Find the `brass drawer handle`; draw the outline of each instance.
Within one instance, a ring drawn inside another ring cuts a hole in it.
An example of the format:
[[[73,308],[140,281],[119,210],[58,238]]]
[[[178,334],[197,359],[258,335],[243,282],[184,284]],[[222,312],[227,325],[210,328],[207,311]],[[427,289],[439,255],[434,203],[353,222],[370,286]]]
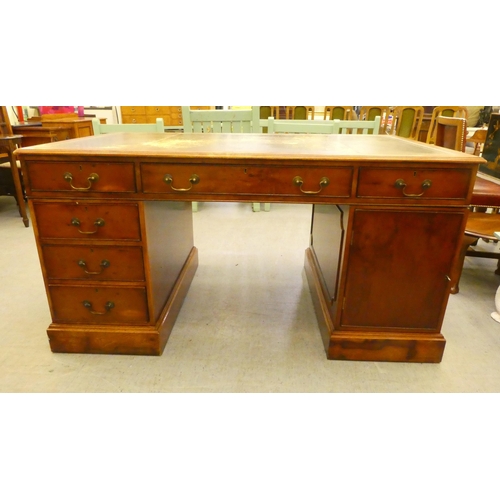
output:
[[[303,181],[303,180],[300,176],[296,176],[293,180],[293,184],[299,187],[301,192],[305,194],[317,194],[321,192],[324,187],[328,186],[330,182],[328,178],[326,177],[322,177],[319,183],[320,187],[321,188],[317,191],[307,191],[302,189]]]
[[[84,302],[83,300],[83,306],[88,309],[91,314],[98,315],[103,315],[108,313],[112,309],[115,307],[115,304],[109,300],[105,305],[106,312],[102,312],[94,311],[93,308],[92,303],[89,301],[85,300]]]
[[[397,179],[395,183],[395,187],[398,189],[402,189],[404,196],[409,197],[420,197],[424,194],[425,190],[429,189],[432,185],[431,180],[428,179],[424,180],[421,186],[423,190],[420,194],[409,194],[405,192],[407,185],[403,179]]]
[[[107,260],[102,260],[100,264],[101,268],[101,270],[100,271],[92,272],[87,270],[86,267],[86,262],[83,260],[78,260],[78,265],[83,268],[84,272],[89,275],[97,275],[101,274],[104,270],[110,266],[110,262]]]
[[[64,180],[68,182],[70,185],[72,189],[79,191],[87,191],[91,189],[92,185],[92,183],[97,182],[99,179],[99,175],[95,173],[89,174],[91,175],[87,178],[88,182],[88,186],[86,187],[78,187],[74,186],[72,182],[73,180],[73,176],[71,173],[67,172],[63,175]]]
[[[100,218],[96,219],[96,220],[93,225],[97,226],[97,230],[90,232],[82,231],[78,228],[81,224],[80,220],[77,218],[73,218],[71,221],[71,225],[77,227],[79,233],[89,235],[97,233],[97,232],[99,228],[104,226],[106,224],[105,223],[104,219]]]
[[[173,181],[173,179],[172,175],[168,174],[166,174],[164,178],[164,182],[170,185],[171,189],[175,191],[184,192],[191,190],[194,185],[199,183],[200,179],[198,175],[194,174],[189,178],[189,183],[190,181],[191,185],[189,188],[176,188],[172,185]]]

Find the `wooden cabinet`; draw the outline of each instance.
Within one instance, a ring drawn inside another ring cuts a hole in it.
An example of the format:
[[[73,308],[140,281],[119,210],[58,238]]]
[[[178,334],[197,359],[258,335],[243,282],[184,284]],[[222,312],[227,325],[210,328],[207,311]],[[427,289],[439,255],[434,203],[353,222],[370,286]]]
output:
[[[192,200],[305,203],[314,205],[309,247],[305,259],[306,273],[328,359],[376,361],[441,362],[446,341],[440,332],[451,287],[452,269],[458,258],[476,172],[482,158],[393,136],[331,135],[299,134],[291,138],[281,134],[113,134],[17,150],[22,166],[52,318],[48,331],[52,351],[65,352],[161,354],[197,268],[197,250],[193,245]]]
[[[165,126],[182,126],[182,111],[180,106],[121,106],[122,123],[126,124],[141,123],[155,123],[157,118],[163,118]],[[212,109],[212,106],[191,106],[191,109]]]

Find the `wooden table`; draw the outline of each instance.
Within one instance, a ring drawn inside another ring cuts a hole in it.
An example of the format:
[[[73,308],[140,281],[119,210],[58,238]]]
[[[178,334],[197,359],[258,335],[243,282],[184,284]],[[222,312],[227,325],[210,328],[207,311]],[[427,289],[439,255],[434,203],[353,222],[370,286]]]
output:
[[[473,246],[481,239],[497,242],[498,240],[494,233],[500,231],[500,214],[496,214],[480,212],[473,212],[469,214],[459,256],[454,274],[454,284],[452,287],[451,293],[455,294],[459,292],[459,283],[462,270],[466,256],[485,258],[493,258],[498,259],[497,267],[495,274],[500,275],[500,253],[493,251],[475,250]]]
[[[246,134],[110,134],[20,149],[17,154],[21,160],[52,319],[47,333],[53,352],[110,353],[161,355],[197,267],[197,250],[194,246],[191,201],[277,202],[314,204],[309,248],[305,252],[305,267],[328,359],[387,361],[441,362],[446,341],[440,332],[450,291],[450,273],[459,253],[474,179],[482,158],[393,136]]]

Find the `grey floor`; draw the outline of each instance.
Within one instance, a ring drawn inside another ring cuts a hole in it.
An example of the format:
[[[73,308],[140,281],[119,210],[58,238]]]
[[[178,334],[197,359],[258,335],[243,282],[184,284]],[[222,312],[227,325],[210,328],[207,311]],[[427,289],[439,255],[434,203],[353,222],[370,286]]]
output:
[[[0,392],[51,393],[110,392],[466,392],[500,392],[500,325],[491,319],[495,293],[500,283],[500,276],[493,274],[497,263],[489,259],[466,258],[459,295],[451,296],[442,332],[448,342],[442,363],[430,364],[330,361],[326,359],[303,269],[304,251],[308,244],[311,206],[273,204],[271,212],[252,213],[250,204],[201,203],[199,212],[194,214],[195,244],[199,248],[200,265],[164,353],[161,357],[55,354],[50,351],[46,335],[50,319],[32,228],[24,229],[13,198],[2,196],[0,200],[0,298]]]

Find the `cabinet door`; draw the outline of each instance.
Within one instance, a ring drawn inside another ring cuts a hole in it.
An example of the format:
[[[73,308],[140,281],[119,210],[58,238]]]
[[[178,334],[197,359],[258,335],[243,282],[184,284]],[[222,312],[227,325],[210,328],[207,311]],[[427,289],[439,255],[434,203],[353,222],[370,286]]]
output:
[[[435,209],[393,210],[360,209],[353,209],[352,225],[350,234],[343,306],[340,319],[341,327],[364,327],[403,330],[439,331],[442,322],[450,288],[449,278],[453,261],[463,232],[465,212],[460,210],[450,211]]]

